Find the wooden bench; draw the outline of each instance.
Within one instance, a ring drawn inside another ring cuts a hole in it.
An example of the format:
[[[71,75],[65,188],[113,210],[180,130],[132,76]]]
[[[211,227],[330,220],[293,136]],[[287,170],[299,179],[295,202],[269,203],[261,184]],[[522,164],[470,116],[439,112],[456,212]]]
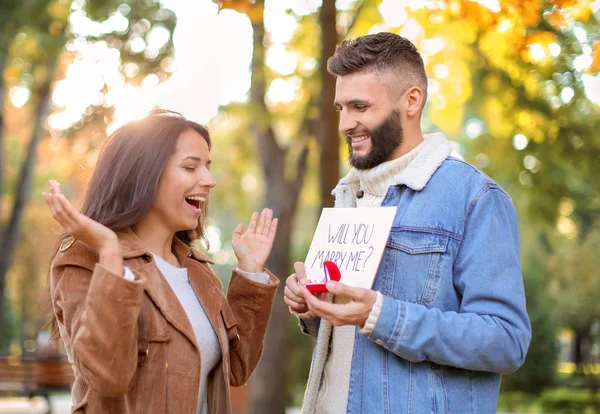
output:
[[[48,413],[51,413],[51,407],[49,394],[53,392],[70,392],[74,376],[70,363],[66,360],[58,358],[38,359],[32,357],[20,358],[13,358],[0,356],[0,392],[15,395],[22,395],[31,398],[35,396],[43,396],[46,400],[48,404]]]

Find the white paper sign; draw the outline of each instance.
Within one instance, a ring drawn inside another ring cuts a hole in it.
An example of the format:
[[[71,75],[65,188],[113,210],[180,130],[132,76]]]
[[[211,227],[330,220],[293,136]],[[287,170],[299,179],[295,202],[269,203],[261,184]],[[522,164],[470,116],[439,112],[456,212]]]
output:
[[[337,264],[341,273],[341,282],[350,286],[371,289],[389,234],[396,213],[397,207],[368,207],[366,208],[324,208],[320,218],[308,253],[305,262],[309,283],[322,283],[324,279],[323,261],[331,261]]]

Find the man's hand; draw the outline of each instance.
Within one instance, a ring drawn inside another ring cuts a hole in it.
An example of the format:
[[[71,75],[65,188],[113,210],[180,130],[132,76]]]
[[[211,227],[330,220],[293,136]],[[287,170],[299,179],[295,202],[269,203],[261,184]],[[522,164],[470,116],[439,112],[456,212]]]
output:
[[[307,284],[307,277],[304,263],[300,262],[296,262],[294,265],[296,272],[287,278],[284,293],[284,303],[293,311],[301,315],[306,314],[309,310],[303,295],[307,294],[313,297],[315,296],[321,300],[326,300],[328,295],[327,293],[318,293],[314,295],[305,288],[305,293],[300,289]],[[317,315],[309,314],[302,317],[303,319],[314,317]]]
[[[344,304],[335,304],[318,298],[312,295],[305,286],[301,286],[300,290],[309,310],[315,315],[325,319],[336,326],[352,325],[363,327],[373,307],[377,297],[377,293],[373,290],[360,288],[354,288],[339,282],[329,281],[326,285],[328,291],[338,296],[349,297],[351,301]]]
[[[300,289],[300,287],[306,285],[306,274],[304,264],[300,262],[296,262],[294,265],[296,272],[287,278],[284,293],[284,302],[294,311],[299,314],[307,313],[309,309],[306,304],[306,302]]]

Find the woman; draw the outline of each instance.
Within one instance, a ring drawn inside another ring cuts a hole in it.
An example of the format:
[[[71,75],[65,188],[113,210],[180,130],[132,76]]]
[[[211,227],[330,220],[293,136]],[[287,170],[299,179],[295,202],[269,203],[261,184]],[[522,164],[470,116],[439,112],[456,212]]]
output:
[[[202,126],[171,112],[157,111],[142,120],[126,124],[109,137],[103,146],[80,214],[64,197],[57,182],[50,181],[50,192],[43,194],[53,216],[70,236],[63,239],[51,265],[51,297],[56,324],[74,370],[75,380],[72,390],[73,412],[110,413],[230,413],[229,385],[240,386],[246,382],[259,361],[278,280],[263,268],[274,241],[277,223],[269,209],[253,214],[246,232],[241,224],[233,232],[233,248],[238,260],[225,297],[222,285],[209,266],[211,259],[190,247],[193,241],[203,238],[207,198],[216,181],[209,170],[211,142],[208,131]]]

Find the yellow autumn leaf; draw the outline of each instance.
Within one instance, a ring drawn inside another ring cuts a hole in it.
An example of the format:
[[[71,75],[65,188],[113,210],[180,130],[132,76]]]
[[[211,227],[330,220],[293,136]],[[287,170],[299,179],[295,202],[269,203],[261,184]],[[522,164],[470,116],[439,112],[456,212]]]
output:
[[[591,8],[589,0],[581,0],[575,4],[571,6],[567,7],[567,11],[572,15],[575,20],[582,21],[587,21],[590,17],[592,13],[592,8]]]
[[[62,21],[66,21],[68,17],[70,9],[70,3],[53,2],[48,4],[47,9],[49,15],[54,19]]]
[[[527,35],[526,44],[528,46],[521,51],[521,56],[524,61],[535,64],[548,62],[550,57],[552,56],[549,49],[549,44],[556,42],[556,38],[553,33],[544,31],[534,31]]]
[[[493,66],[497,67],[501,67],[505,66],[507,61],[520,52],[525,44],[525,31],[520,25],[506,32],[499,32],[495,30],[488,31],[482,34],[479,44],[482,52]]]
[[[541,95],[541,89],[540,91],[541,84],[540,79],[532,76],[527,76],[523,81],[524,88],[528,97],[531,98],[535,98]]]
[[[432,105],[428,113],[428,116],[432,122],[442,130],[450,133],[459,134],[463,127],[462,118],[463,120],[463,105],[450,103],[449,101],[443,108],[436,108]]]
[[[447,5],[447,9],[450,15],[450,17],[455,18],[463,16],[463,1],[459,0],[446,0]]]
[[[515,90],[513,89],[505,89],[500,95],[500,99],[504,102],[505,106],[510,107],[511,107],[515,106],[517,99],[517,94]]]
[[[541,2],[538,0],[529,0],[520,2],[520,15],[522,19],[523,24],[527,26],[535,26],[541,19],[541,15],[540,11],[541,7]]]
[[[462,9],[463,13],[463,17],[468,21],[475,22],[480,29],[485,30],[494,25],[498,18],[498,15],[494,13],[488,8],[478,3],[469,1],[464,4]]]
[[[354,22],[352,26],[352,30],[348,34],[347,38],[355,38],[364,35],[368,34],[371,29],[376,25],[381,23],[381,16],[379,12],[376,8],[372,7],[368,7],[361,12],[360,20]]]
[[[534,31],[527,35],[527,44],[541,44],[542,46],[546,46],[556,41],[555,35],[550,32],[544,31]]]
[[[564,8],[575,5],[578,3],[578,0],[550,0],[549,3],[559,8]]]
[[[545,115],[537,111],[532,111],[530,115],[531,117],[531,121],[529,125],[525,129],[526,132],[525,135],[531,138],[534,142],[539,143],[543,142],[546,140],[550,126],[548,119]]]
[[[18,79],[19,74],[19,70],[13,67],[9,67],[5,69],[4,74],[4,82],[6,82],[6,84],[11,84],[17,81]]]
[[[535,64],[540,60],[534,57],[537,55],[532,51],[530,46],[527,46],[529,47],[523,49],[520,54],[523,61],[528,63]]]
[[[595,41],[592,47],[593,48],[592,53],[592,63],[589,69],[588,70],[592,73],[596,73],[600,71],[600,41]]]
[[[519,128],[523,128],[526,127],[532,123],[533,119],[533,118],[530,112],[526,110],[521,110],[516,113],[515,117],[516,123]]]
[[[493,122],[488,122],[492,135],[497,135],[493,130],[496,124],[500,124],[501,123],[496,121],[504,118],[504,106],[502,102],[495,96],[491,95],[483,102],[482,107],[482,114],[486,120],[493,120]]]
[[[251,4],[247,9],[246,13],[248,17],[251,21],[253,23],[260,23],[263,21],[264,15],[264,7],[265,6],[261,5]]]
[[[253,5],[250,0],[222,0],[218,1],[213,1],[220,6],[221,9],[230,9],[236,11],[240,13],[246,13],[249,7]]]
[[[556,8],[550,12],[546,15],[546,19],[550,25],[552,25],[555,29],[560,30],[565,30],[571,27],[573,23],[573,19],[571,15],[564,10]]]
[[[470,44],[474,43],[477,38],[477,26],[474,22],[458,21],[454,21],[444,25],[443,32],[445,36],[458,42],[466,44]]]
[[[24,55],[27,56],[36,56],[38,53],[38,44],[37,39],[33,36],[28,36],[21,46],[21,50]]]

